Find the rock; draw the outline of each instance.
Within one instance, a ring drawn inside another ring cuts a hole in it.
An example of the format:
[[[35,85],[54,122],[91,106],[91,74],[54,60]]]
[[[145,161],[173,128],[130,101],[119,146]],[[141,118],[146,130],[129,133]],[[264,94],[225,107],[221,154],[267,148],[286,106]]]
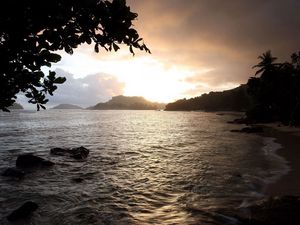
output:
[[[54,164],[53,162],[46,160],[38,156],[37,156],[30,154],[22,154],[24,155],[19,155],[16,161],[16,166],[19,167],[27,168],[39,166],[44,166],[48,167],[49,166],[53,166]]]
[[[240,130],[231,130],[231,132],[235,132],[246,133],[261,133],[263,132],[263,128],[261,127],[245,127]]]
[[[75,159],[83,159],[87,158],[88,154],[89,154],[89,150],[85,148],[82,146],[80,147],[71,149],[72,153],[73,152],[72,154]]]
[[[242,132],[251,133],[259,133],[263,132],[263,128],[261,127],[244,127],[246,128],[242,128]]]
[[[2,174],[2,176],[10,177],[21,178],[25,175],[25,172],[19,169],[15,168],[7,168]]]
[[[27,202],[26,202],[21,206],[18,209],[14,210],[11,214],[7,216],[7,219],[10,221],[14,221],[22,219],[27,217],[31,215],[38,207],[38,206],[35,202],[29,201]]]
[[[82,178],[74,178],[71,180],[77,183],[80,183],[84,181],[84,179]]]
[[[231,121],[226,122],[228,123],[233,124],[249,124],[252,122],[247,118],[238,118]]]
[[[296,196],[284,196],[280,197],[272,197],[263,200],[252,206],[246,208],[247,214],[249,215],[239,215],[237,216],[242,223],[242,224],[255,225],[296,225],[300,224],[300,198]]]
[[[50,151],[50,153],[54,155],[65,156],[69,156],[76,159],[86,159],[89,153],[89,150],[82,146],[80,147],[70,149],[66,148],[52,148]]]

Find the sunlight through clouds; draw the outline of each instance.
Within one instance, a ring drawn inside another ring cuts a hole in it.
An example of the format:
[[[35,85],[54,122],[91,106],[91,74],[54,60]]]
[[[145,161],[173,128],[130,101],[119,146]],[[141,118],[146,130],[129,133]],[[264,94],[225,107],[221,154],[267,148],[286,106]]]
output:
[[[96,56],[92,54],[87,54],[83,51],[81,51],[71,56],[64,54],[61,62],[53,67],[53,69],[61,69],[72,74],[76,79],[83,78],[89,74],[102,73],[109,74],[124,84],[124,95],[131,96],[142,96],[151,101],[164,102],[166,103],[186,96],[184,94],[190,89],[194,89],[196,85],[185,81],[185,78],[200,72],[175,65],[166,65],[156,59],[152,55],[148,55],[132,57],[127,51],[125,56],[124,52],[118,53],[114,60],[110,59],[109,55]],[[202,73],[210,70],[202,70]]]

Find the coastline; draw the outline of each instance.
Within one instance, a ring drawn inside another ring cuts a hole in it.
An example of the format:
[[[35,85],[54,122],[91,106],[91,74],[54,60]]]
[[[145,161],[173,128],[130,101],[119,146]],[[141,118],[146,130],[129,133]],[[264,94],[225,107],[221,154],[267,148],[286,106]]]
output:
[[[300,196],[300,162],[299,164],[300,156],[300,128],[296,128],[284,126],[280,126],[279,124],[274,123],[270,124],[261,124],[264,128],[265,131],[263,135],[265,137],[272,137],[276,139],[275,142],[283,146],[274,153],[286,160],[287,166],[289,167],[289,171],[281,176],[274,182],[267,184],[264,194],[267,196]]]

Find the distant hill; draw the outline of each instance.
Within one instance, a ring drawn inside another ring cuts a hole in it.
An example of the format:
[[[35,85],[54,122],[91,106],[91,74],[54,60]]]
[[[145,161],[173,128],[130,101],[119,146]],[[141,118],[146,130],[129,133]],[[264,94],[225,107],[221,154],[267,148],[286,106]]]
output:
[[[188,111],[193,110],[216,111],[246,111],[251,104],[251,99],[247,92],[247,85],[242,85],[233,89],[220,92],[211,92],[208,94],[204,94],[198,97],[193,98],[189,99],[182,99],[172,103],[167,104],[165,110],[168,111]]]
[[[51,109],[83,109],[83,108],[76,105],[68,104],[60,104],[56,106]]]
[[[88,108],[88,109],[97,110],[149,110],[164,109],[165,105],[160,103],[152,102],[148,101],[142,97],[134,96],[128,97],[130,96],[124,96],[120,95],[120,96],[111,97],[113,98],[107,102],[103,103],[99,103],[94,106]]]
[[[16,109],[24,109],[22,105],[18,103],[14,103],[12,106],[8,107],[9,110]]]

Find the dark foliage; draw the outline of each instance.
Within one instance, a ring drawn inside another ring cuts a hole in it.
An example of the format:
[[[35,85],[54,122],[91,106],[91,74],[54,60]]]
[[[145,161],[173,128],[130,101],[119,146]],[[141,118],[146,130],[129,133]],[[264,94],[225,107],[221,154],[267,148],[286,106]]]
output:
[[[246,91],[246,85],[242,85],[234,89],[221,92],[211,92],[208,94],[204,94],[198,97],[193,98],[189,99],[182,99],[175,102],[167,104],[165,110],[172,111],[186,111],[195,110],[218,111],[246,111],[251,103],[251,100]]]
[[[291,62],[279,63],[273,63],[277,59],[271,56],[271,52],[268,51],[258,58],[262,60],[256,67],[260,69],[255,73],[260,75],[260,77],[251,77],[248,81],[248,93],[252,96],[254,104],[252,108],[247,113],[247,117],[253,121],[258,122],[265,122],[280,121],[288,125],[300,125],[300,52],[291,55]]]
[[[136,48],[151,53],[139,36],[136,30],[132,28],[132,21],[137,17],[136,13],[131,12],[125,0],[115,0],[111,1],[103,0],[53,0],[49,1],[31,0],[22,1],[18,0],[12,0],[1,3],[0,12],[0,59],[1,63],[0,72],[0,109],[7,111],[7,107],[11,106],[15,101],[19,92],[24,92],[30,103],[36,104],[38,109],[47,103],[46,94],[52,95],[57,88],[57,84],[65,82],[66,78],[57,76],[55,72],[51,71],[46,75],[41,69],[43,66],[50,67],[52,63],[57,63],[62,57],[56,52],[61,49],[71,55],[74,49],[83,43],[94,44],[94,51],[99,52],[101,48],[109,51],[113,50],[116,51],[120,48],[118,44],[124,44],[128,46],[131,53],[134,54],[133,48]]]

